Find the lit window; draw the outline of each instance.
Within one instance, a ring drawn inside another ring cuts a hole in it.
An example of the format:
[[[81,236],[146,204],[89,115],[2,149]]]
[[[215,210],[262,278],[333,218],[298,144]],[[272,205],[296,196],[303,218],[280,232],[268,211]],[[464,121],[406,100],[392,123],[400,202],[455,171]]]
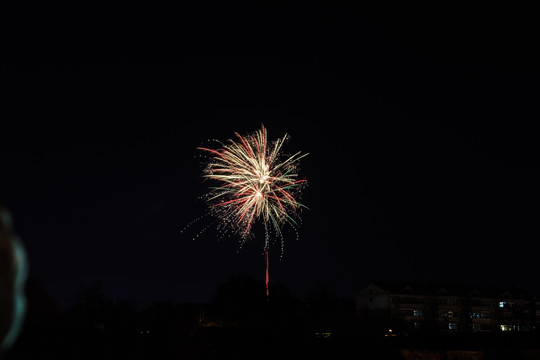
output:
[[[457,323],[448,323],[448,329],[451,330],[457,330]]]
[[[413,311],[413,315],[416,317],[422,317],[423,315],[423,313],[421,309],[414,309]]]
[[[449,317],[449,318],[453,317],[457,317],[457,313],[453,311],[439,311],[438,313],[438,317]]]
[[[469,313],[469,318],[474,319],[474,318],[481,319],[487,319],[491,317],[490,313],[486,312],[473,312]]]
[[[500,301],[499,303],[499,307],[502,308],[512,308],[514,307],[514,303],[507,301]]]

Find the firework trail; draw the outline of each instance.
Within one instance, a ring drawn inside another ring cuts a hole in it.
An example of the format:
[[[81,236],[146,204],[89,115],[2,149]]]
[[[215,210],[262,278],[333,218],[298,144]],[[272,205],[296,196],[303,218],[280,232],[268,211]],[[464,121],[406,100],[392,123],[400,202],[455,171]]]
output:
[[[245,136],[235,133],[237,140],[230,139],[217,149],[201,147],[197,148],[206,152],[209,159],[204,169],[203,177],[213,183],[205,197],[212,214],[219,219],[222,232],[230,231],[239,235],[241,246],[253,236],[253,227],[258,221],[264,225],[265,233],[264,249],[268,269],[268,251],[272,232],[280,238],[282,249],[284,244],[282,230],[284,224],[290,224],[296,232],[299,209],[307,208],[297,201],[307,181],[299,178],[298,167],[300,159],[308,155],[297,152],[292,155],[285,155],[282,151],[283,146],[289,137],[287,134],[270,143],[267,139],[267,131],[262,124],[261,129]]]

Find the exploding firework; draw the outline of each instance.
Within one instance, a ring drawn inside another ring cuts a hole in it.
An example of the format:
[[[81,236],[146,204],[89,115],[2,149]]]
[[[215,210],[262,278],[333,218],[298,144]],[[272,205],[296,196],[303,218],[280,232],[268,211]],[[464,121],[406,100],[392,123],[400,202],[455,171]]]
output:
[[[299,179],[298,168],[299,160],[308,155],[300,152],[286,156],[282,151],[283,146],[289,137],[287,134],[268,144],[267,131],[263,125],[261,129],[245,136],[235,133],[237,140],[230,139],[225,143],[220,143],[221,147],[217,149],[198,147],[210,156],[202,176],[213,183],[205,197],[211,211],[220,221],[221,231],[226,232],[230,230],[239,235],[241,245],[252,237],[254,224],[260,222],[264,225],[265,233],[264,250],[269,248],[270,233],[274,233],[280,238],[283,250],[282,228],[284,224],[290,224],[296,231],[299,210],[306,207],[297,201],[306,183],[306,179]]]

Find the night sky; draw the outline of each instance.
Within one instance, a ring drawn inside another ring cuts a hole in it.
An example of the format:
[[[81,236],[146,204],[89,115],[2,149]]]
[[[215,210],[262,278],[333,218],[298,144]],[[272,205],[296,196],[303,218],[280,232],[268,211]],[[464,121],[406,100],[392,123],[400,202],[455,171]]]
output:
[[[370,8],[343,2],[256,2],[189,5],[112,5],[49,3],[8,11],[2,62],[2,113],[0,129],[0,203],[11,211],[16,229],[28,250],[31,276],[40,279],[47,290],[65,306],[81,285],[99,281],[109,296],[144,304],[154,301],[209,301],[219,284],[240,271],[264,279],[263,241],[259,236],[239,250],[237,238],[221,239],[210,230],[196,240],[180,230],[208,210],[199,197],[205,193],[199,147],[214,138],[224,140],[255,131],[264,123],[271,139],[290,134],[285,151],[310,153],[301,163],[300,174],[309,181],[301,200],[311,210],[303,211],[299,239],[286,229],[284,254],[280,260],[279,244],[271,248],[270,279],[285,285],[300,299],[320,285],[343,297],[352,297],[358,289],[373,281],[409,280],[479,285],[518,286],[539,293],[537,260],[539,184],[535,123],[540,119],[538,103],[538,6],[477,8],[425,7]]]

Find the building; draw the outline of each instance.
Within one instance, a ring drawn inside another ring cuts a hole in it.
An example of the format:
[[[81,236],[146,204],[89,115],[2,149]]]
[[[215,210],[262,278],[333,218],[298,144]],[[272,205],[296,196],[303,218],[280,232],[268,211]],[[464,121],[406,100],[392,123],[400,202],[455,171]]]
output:
[[[394,333],[427,330],[441,332],[485,332],[502,331],[527,332],[535,329],[540,320],[540,307],[535,297],[519,288],[509,289],[503,289],[491,287],[473,287],[437,284],[429,285],[418,283],[372,283],[359,291],[355,297],[355,310],[360,322],[376,331],[383,329],[393,329]]]

